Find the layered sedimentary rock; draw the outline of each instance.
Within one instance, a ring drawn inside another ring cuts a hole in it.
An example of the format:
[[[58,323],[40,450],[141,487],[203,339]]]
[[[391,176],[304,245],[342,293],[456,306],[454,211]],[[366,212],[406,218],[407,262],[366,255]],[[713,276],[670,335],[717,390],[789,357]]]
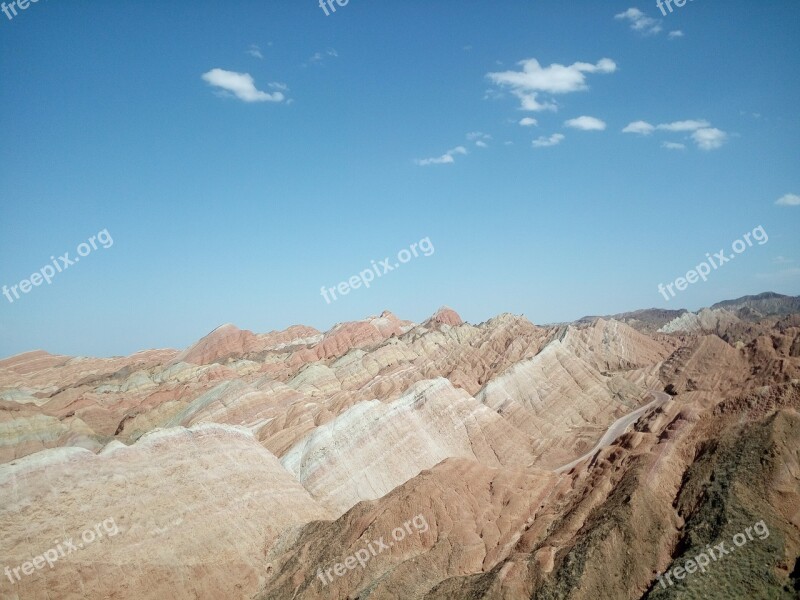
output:
[[[800,455],[800,315],[792,312],[795,300],[763,294],[695,313],[651,310],[542,327],[507,313],[475,326],[445,307],[417,326],[388,312],[321,332],[303,325],[263,335],[224,325],[184,351],[156,350],[108,359],[56,356],[39,351],[0,360],[0,555],[12,572],[0,579],[0,598],[398,598],[671,598],[681,594],[702,597],[795,597],[800,585]],[[705,575],[662,587],[659,577],[710,545],[728,539],[762,519],[771,536],[753,540]],[[103,535],[40,569],[31,562],[71,537],[76,542],[88,528]]]
[[[21,576],[12,589],[22,598],[54,597],[63,598],[95,597],[162,598],[230,597],[233,592],[244,598],[257,592],[268,572],[265,553],[278,535],[304,523],[330,516],[248,431],[215,424],[190,429],[176,428],[152,432],[130,447],[114,441],[97,454],[76,447],[43,451],[0,468],[0,489],[4,490],[0,511],[0,529],[3,533],[3,561],[12,568],[23,564],[71,538],[78,547],[70,553],[67,543],[60,544],[66,554],[59,557],[54,568],[45,567]],[[95,531],[100,537],[84,533],[103,523],[108,524]]]
[[[712,332],[720,332],[731,326],[738,324],[740,320],[737,316],[725,309],[721,308],[715,309],[704,309],[696,313],[692,313],[688,312],[664,325],[659,331],[666,333],[686,332],[693,333],[701,333],[705,331]]]
[[[75,417],[61,419],[21,408],[15,410],[7,410],[0,412],[0,464],[47,449],[68,446],[81,447],[98,451],[102,446],[100,439],[89,426],[80,419]]]
[[[431,468],[443,460],[454,457],[473,458],[488,466],[515,466],[520,468],[533,463],[532,440],[508,423],[494,411],[477,401],[462,390],[456,390],[448,380],[441,378],[415,384],[403,396],[389,404],[376,401],[360,402],[298,443],[285,454],[282,460],[283,466],[302,483],[322,505],[339,514],[350,508],[359,501],[379,498],[424,470]]]
[[[569,487],[548,471],[491,468],[471,459],[452,458],[422,472],[378,501],[360,503],[336,521],[305,526],[290,550],[275,550],[270,556],[274,576],[266,583],[269,590],[260,598],[336,598],[364,594],[373,599],[420,598],[433,582],[490,569],[513,553],[522,533],[535,522],[540,509],[552,498]],[[328,577],[324,572],[367,548],[364,568],[346,569],[345,575]],[[381,550],[380,539],[389,547]],[[402,530],[401,534],[394,535],[398,527]]]

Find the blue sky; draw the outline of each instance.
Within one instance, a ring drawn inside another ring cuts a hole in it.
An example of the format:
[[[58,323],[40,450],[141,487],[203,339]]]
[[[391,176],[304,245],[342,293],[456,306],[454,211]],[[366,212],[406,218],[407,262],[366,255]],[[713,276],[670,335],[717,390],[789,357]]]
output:
[[[800,295],[800,82],[799,3],[695,0],[663,17],[653,1],[372,2],[353,0],[327,17],[315,1],[63,2],[40,0],[10,19],[0,15],[0,285],[16,285],[104,229],[114,241],[11,302],[0,295],[0,357],[34,349],[77,355],[128,354],[147,347],[185,347],[223,322],[260,332],[302,323],[322,328],[389,309],[405,319],[422,320],[446,303],[474,323],[508,311],[545,323],[654,306],[695,309],[721,300],[769,290]],[[760,225],[770,241],[753,247],[667,302],[656,290]],[[426,237],[436,250],[329,304],[319,293]]]

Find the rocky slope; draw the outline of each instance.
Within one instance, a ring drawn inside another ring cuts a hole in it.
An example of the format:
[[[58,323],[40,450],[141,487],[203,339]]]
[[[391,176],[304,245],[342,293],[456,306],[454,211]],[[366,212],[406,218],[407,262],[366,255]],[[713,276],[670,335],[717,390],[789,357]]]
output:
[[[523,317],[505,314],[473,326],[445,307],[418,326],[388,313],[320,331],[301,326],[259,335],[225,324],[184,351],[156,350],[110,359],[56,356],[37,351],[0,361],[0,555],[9,569],[0,581],[0,598],[494,598],[791,598],[800,590],[800,318],[791,300],[766,296],[727,303],[697,313],[637,311],[620,319],[592,318],[569,324],[538,327]],[[770,535],[749,541],[702,573],[660,582],[699,553],[763,521]]]

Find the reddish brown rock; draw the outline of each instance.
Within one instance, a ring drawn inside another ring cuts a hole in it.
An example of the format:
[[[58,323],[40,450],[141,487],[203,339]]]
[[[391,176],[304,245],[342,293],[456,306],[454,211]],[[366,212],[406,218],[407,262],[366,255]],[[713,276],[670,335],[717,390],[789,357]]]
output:
[[[458,326],[463,324],[461,317],[453,310],[448,307],[442,307],[430,318],[429,322],[434,323],[445,324],[451,326]]]
[[[389,313],[335,326],[325,334],[303,326],[261,335],[223,325],[185,351],[155,350],[109,359],[59,357],[36,351],[0,361],[0,532],[6,564],[20,566],[67,537],[114,516],[120,531],[16,582],[0,579],[0,597],[23,598],[407,598],[660,598],[656,576],[691,556],[698,544],[720,543],[762,518],[772,532],[769,539],[746,545],[711,573],[689,582],[701,597],[755,597],[762,591],[775,597],[795,587],[800,540],[800,458],[800,315],[786,312],[794,303],[771,297],[747,301],[734,315],[726,308],[677,315],[673,334],[653,331],[668,316],[639,311],[625,321],[592,318],[570,325],[538,327],[523,317],[504,314],[474,326],[446,308],[418,327]],[[402,542],[322,584],[319,574],[400,527],[407,531]],[[409,531],[421,514],[428,528]]]

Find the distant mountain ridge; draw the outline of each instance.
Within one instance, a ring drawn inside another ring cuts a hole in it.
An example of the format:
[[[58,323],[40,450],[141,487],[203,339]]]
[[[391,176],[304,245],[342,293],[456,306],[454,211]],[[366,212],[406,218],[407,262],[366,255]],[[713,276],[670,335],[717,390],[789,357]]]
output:
[[[611,315],[601,316],[586,316],[574,322],[577,324],[590,324],[599,319],[612,319],[626,324],[640,331],[652,333],[661,330],[673,322],[687,315],[699,315],[704,311],[727,310],[739,319],[751,322],[756,322],[761,319],[773,316],[783,316],[800,312],[800,296],[789,296],[771,292],[766,292],[756,295],[743,296],[737,299],[725,300],[694,312],[684,309],[663,309],[655,308],[643,309]]]
[[[259,335],[227,323],[183,350],[152,350],[115,358],[65,357],[35,351],[0,361],[0,526],[5,564],[23,565],[66,534],[113,517],[120,536],[88,545],[52,570],[43,568],[14,583],[21,592],[0,597],[141,600],[221,598],[248,600],[317,600],[321,598],[524,599],[662,598],[656,576],[762,519],[772,532],[768,543],[757,539],[690,584],[701,598],[795,598],[800,579],[800,478],[800,312],[748,322],[732,311],[768,314],[793,306],[794,299],[767,294],[696,313],[650,309],[562,325],[541,326],[507,312],[474,326],[445,306],[419,325],[388,313],[339,324],[324,332],[303,325]],[[669,331],[651,331],[657,324],[671,318]]]
[[[610,320],[615,320],[626,324],[640,331],[651,332],[655,332],[666,324],[683,315],[690,311],[686,309],[679,309],[675,310],[654,308],[650,308],[604,316],[587,316],[576,321],[576,324],[590,324],[599,319]]]
[[[734,300],[726,300],[713,305],[711,309],[726,309],[736,314],[740,319],[752,321],[771,316],[783,316],[800,311],[800,296],[793,297],[770,292],[766,292],[758,295],[745,296]]]

